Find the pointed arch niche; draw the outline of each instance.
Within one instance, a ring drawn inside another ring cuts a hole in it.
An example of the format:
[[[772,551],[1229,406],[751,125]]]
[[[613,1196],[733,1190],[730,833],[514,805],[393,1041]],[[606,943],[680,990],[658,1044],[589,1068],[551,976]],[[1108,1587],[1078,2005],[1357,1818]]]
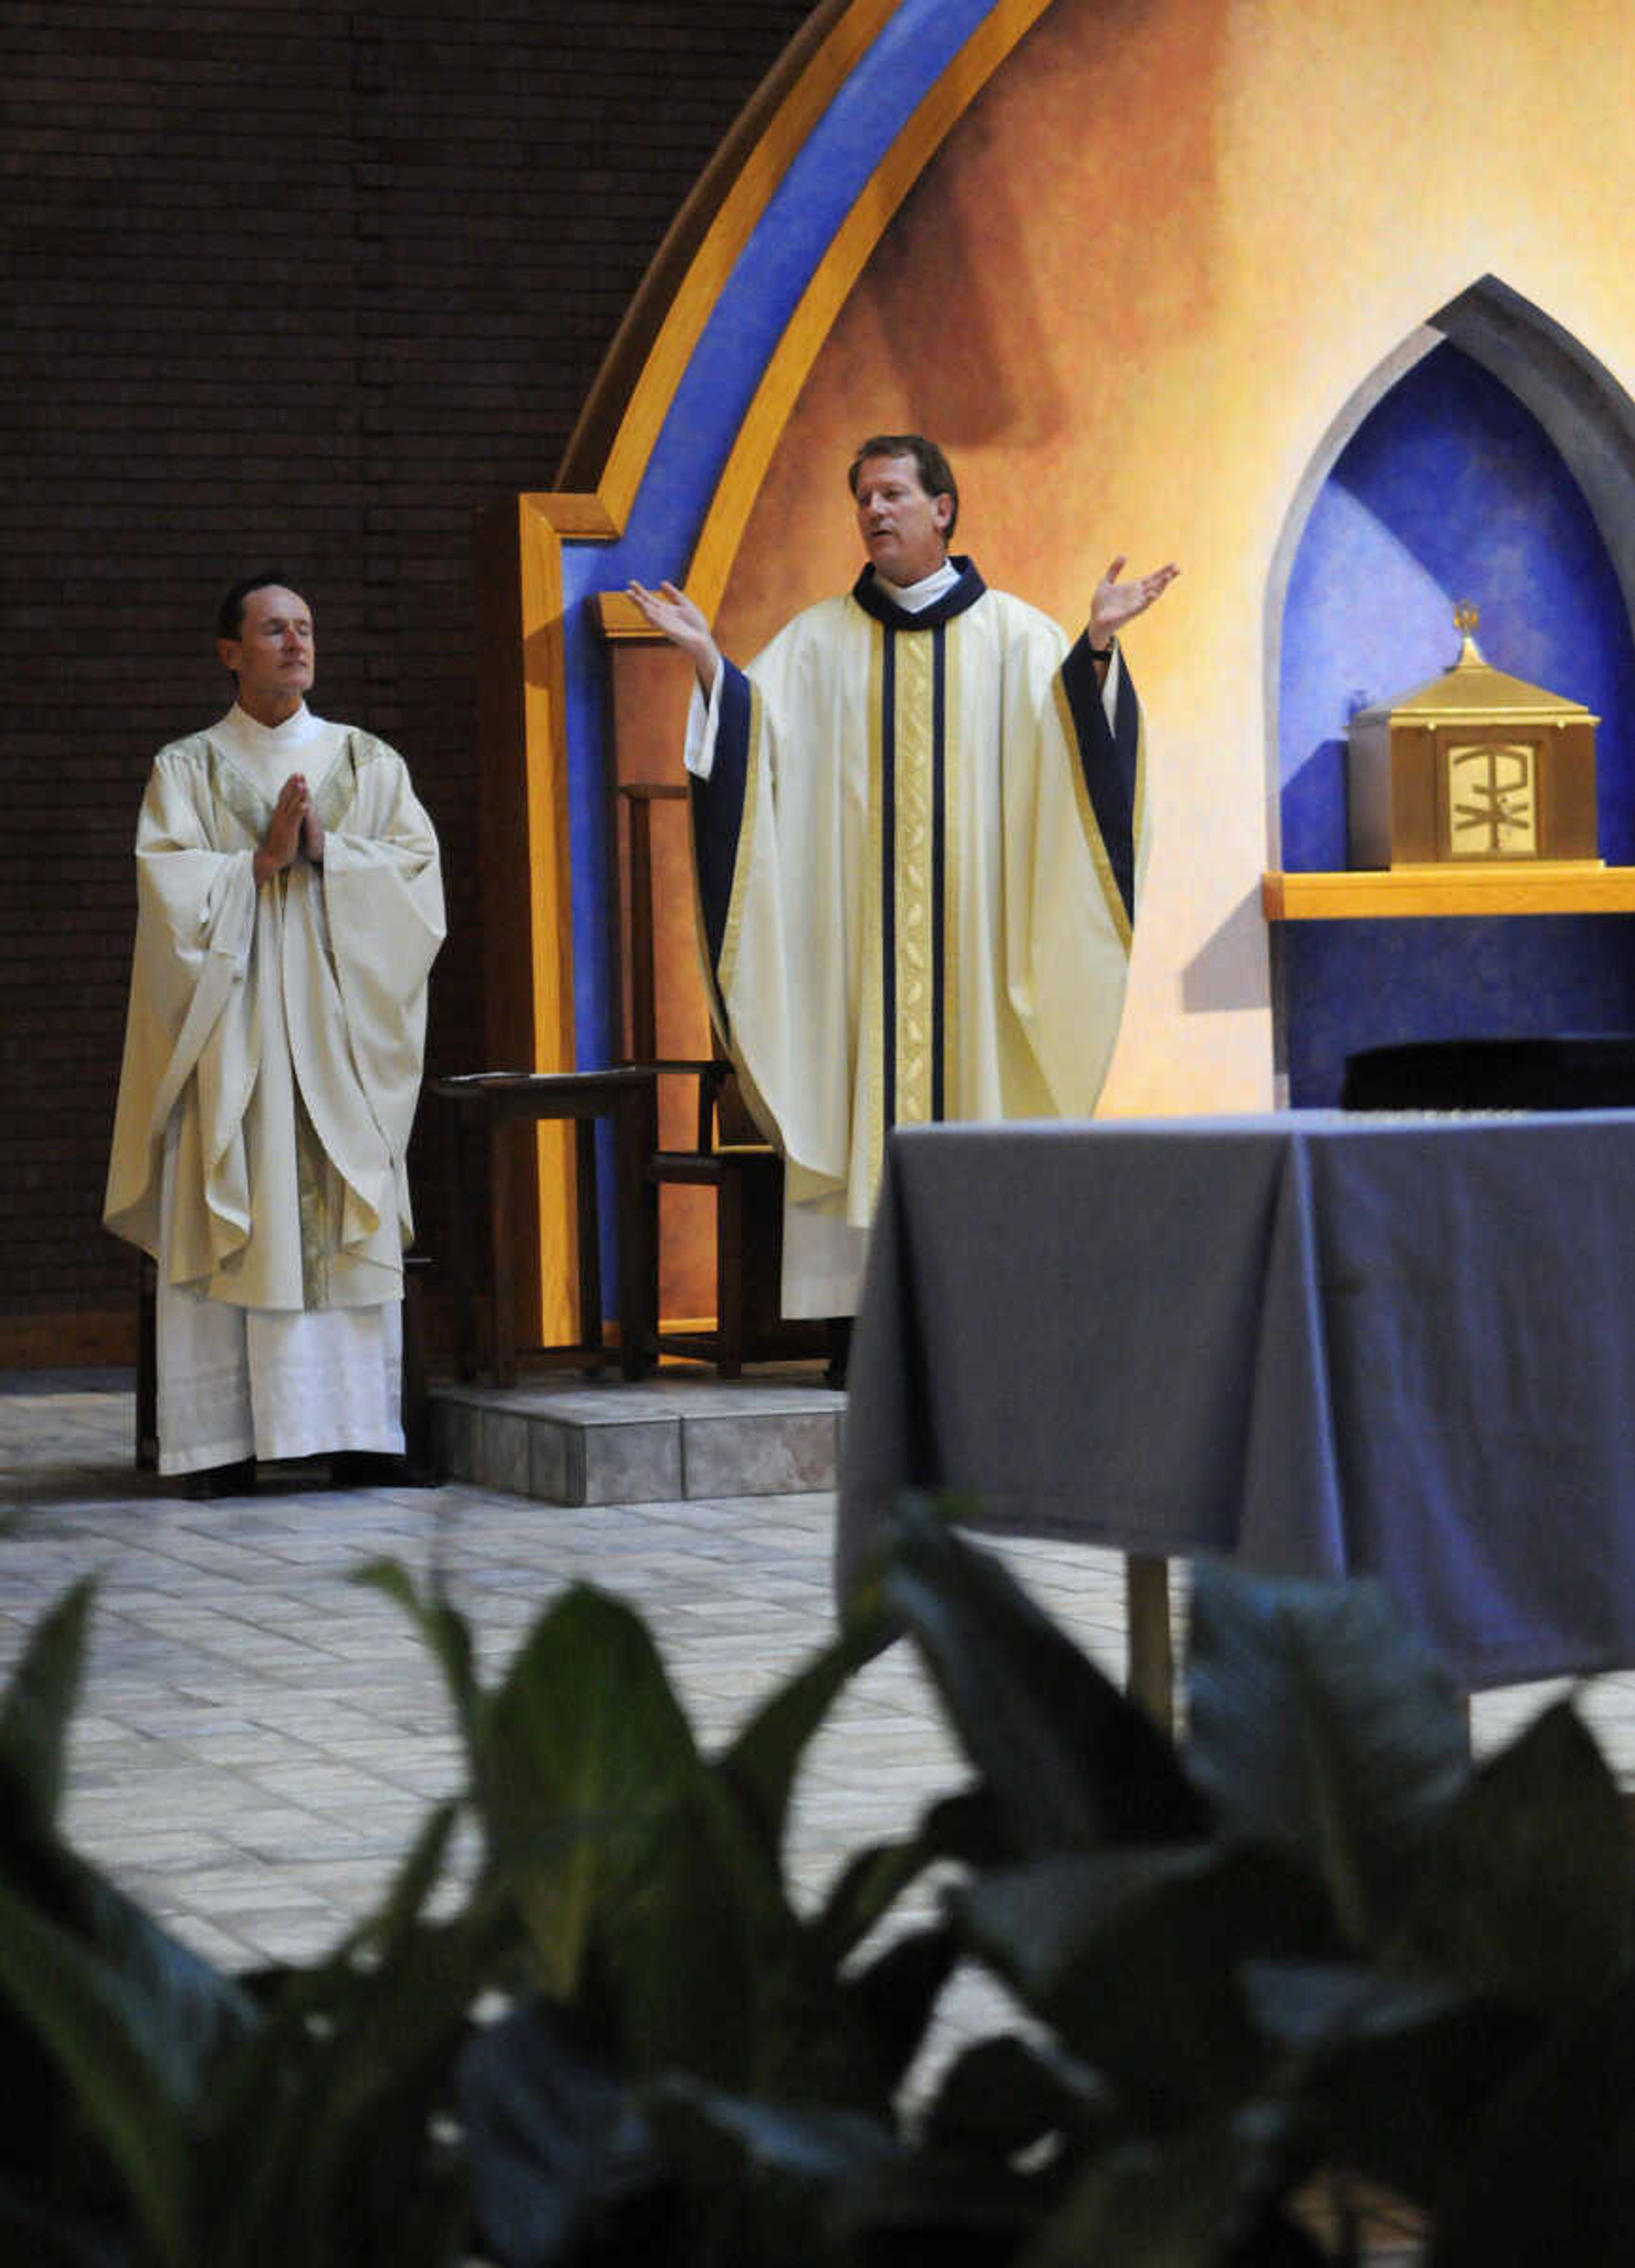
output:
[[[1339,871],[1346,865],[1344,733],[1352,711],[1434,677],[1457,652],[1451,608],[1467,596],[1481,608],[1480,644],[1495,666],[1586,702],[1597,714],[1600,852],[1610,865],[1635,863],[1635,403],[1576,339],[1491,276],[1444,307],[1370,376],[1323,439],[1286,519],[1268,595],[1271,862],[1290,873]],[[1635,1025],[1635,922],[1575,912],[1532,916],[1288,921],[1276,925],[1274,1002],[1279,1066],[1294,1106],[1336,1102],[1347,1053],[1394,1041],[1624,1028]]]

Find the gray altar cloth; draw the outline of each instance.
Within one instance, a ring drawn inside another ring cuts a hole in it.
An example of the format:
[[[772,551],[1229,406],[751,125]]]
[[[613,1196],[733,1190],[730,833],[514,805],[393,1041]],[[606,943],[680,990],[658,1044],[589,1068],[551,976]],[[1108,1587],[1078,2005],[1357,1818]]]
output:
[[[906,1485],[973,1491],[972,1525],[1161,1556],[1224,1553],[1263,1572],[1380,1578],[1466,1690],[1635,1664],[1635,1111],[1440,1119],[1297,1112],[1256,1117],[911,1128],[891,1137],[852,1350],[836,1559],[843,1594],[875,1539],[880,1511]]]

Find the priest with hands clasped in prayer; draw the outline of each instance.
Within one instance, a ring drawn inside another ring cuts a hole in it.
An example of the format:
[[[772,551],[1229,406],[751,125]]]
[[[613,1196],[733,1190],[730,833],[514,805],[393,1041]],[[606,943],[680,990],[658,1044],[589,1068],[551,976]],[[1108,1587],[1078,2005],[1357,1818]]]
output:
[[[316,718],[306,705],[316,655],[310,608],[280,576],[269,572],[233,586],[217,615],[217,653],[235,679],[235,703],[217,725],[163,748],[152,766],[137,829],[138,932],[104,1222],[156,1258],[159,1467],[202,1495],[253,1484],[255,1459],[329,1454],[333,1478],[403,1451],[400,1397],[403,1249],[412,1233],[405,1158],[420,1082],[428,972],[445,932],[438,843],[400,755],[368,733]]]
[[[1117,558],[1094,590],[1087,629],[1074,643],[1037,609],[986,586],[969,557],[947,556],[959,511],[955,480],[939,448],[919,435],[875,435],[858,450],[849,474],[866,563],[851,591],[799,614],[743,671],[720,655],[702,611],[673,584],[629,589],[649,622],[693,659],[697,680],[687,734],[701,919],[711,1008],[753,1107],[786,1159],[783,1307],[788,1316],[844,1317],[854,1312],[886,1133],[893,1125],[942,1120],[1086,1116],[1094,1107],[1116,1038],[1145,849],[1141,712],[1116,638],[1171,583],[1174,565],[1126,582]]]

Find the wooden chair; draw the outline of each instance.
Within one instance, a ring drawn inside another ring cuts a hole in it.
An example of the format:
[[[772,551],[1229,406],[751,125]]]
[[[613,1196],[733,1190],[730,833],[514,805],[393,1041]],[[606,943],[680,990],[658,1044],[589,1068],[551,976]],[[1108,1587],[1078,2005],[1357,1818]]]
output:
[[[479,1366],[476,1278],[471,1237],[478,1152],[486,1149],[491,1283],[490,1367],[496,1386],[514,1385],[519,1361],[591,1371],[617,1365],[632,1381],[650,1371],[655,1323],[657,1202],[647,1167],[657,1144],[656,1079],[651,1067],[627,1066],[581,1072],[493,1072],[432,1079],[426,1091],[446,1106],[453,1139],[449,1149],[451,1261],[456,1309],[460,1375],[473,1378]],[[575,1125],[578,1219],[578,1339],[563,1346],[519,1347],[515,1198],[519,1174],[526,1169],[526,1138],[541,1122],[571,1122]],[[616,1348],[606,1339],[602,1314],[595,1127],[600,1119],[612,1123],[621,1333]]]
[[[696,1086],[693,1145],[686,1149],[655,1148],[649,1171],[654,1186],[706,1187],[715,1191],[716,1328],[712,1330],[655,1329],[654,1350],[712,1362],[723,1377],[738,1377],[746,1363],[806,1359],[828,1352],[827,1326],[821,1322],[784,1320],[780,1310],[783,1196],[783,1161],[755,1128],[739,1094],[735,1072],[718,1045],[709,1058],[666,1058],[657,1055],[652,823],[654,803],[687,799],[684,784],[625,783],[619,789],[627,809],[630,890],[629,954],[631,1064],[667,1078],[688,1078]],[[654,1316],[658,1314],[655,1249]]]

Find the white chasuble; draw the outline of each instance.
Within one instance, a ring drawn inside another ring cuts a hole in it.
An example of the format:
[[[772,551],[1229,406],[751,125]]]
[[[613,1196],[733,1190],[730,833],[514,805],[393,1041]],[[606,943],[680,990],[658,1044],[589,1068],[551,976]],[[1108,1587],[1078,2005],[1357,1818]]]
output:
[[[715,1015],[752,1104],[786,1160],[784,1311],[793,1316],[852,1311],[887,1130],[939,1120],[1089,1116],[1118,1035],[1144,850],[1142,724],[1133,687],[1121,667],[1110,721],[1087,645],[1018,599],[988,590],[969,560],[956,560],[953,585],[917,613],[898,606],[867,570],[851,593],[799,615],[743,673],[725,663],[712,734],[689,746],[701,939]]]
[[[155,761],[137,825],[138,927],[104,1225],[156,1257],[162,1296],[283,1318],[287,1327],[261,1339],[288,1345],[314,1377],[327,1367],[325,1332],[298,1327],[332,1311],[379,1309],[401,1299],[402,1249],[413,1233],[405,1159],[420,1082],[429,969],[445,932],[437,839],[400,755],[367,734],[321,723],[304,711],[271,731],[234,711],[217,728],[166,747]],[[321,871],[302,858],[257,888],[252,867],[283,778],[305,770],[326,836]],[[229,1343],[206,1315],[167,1327],[161,1311],[161,1408],[187,1403],[186,1379],[164,1373],[166,1344],[200,1359],[206,1333],[212,1373]],[[396,1376],[396,1309],[378,1327],[365,1438],[321,1440],[313,1447],[376,1447],[382,1378]],[[229,1460],[166,1442],[161,1425],[162,1469]],[[184,1429],[238,1436],[221,1409]],[[260,1437],[232,1454],[298,1454]],[[243,1314],[228,1352],[243,1370]]]

